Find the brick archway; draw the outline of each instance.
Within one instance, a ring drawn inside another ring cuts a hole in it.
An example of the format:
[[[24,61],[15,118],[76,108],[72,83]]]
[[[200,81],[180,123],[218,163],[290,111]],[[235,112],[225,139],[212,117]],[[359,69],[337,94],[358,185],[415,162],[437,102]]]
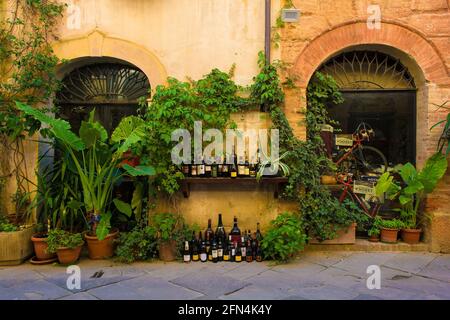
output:
[[[426,79],[430,82],[437,84],[450,84],[449,75],[441,58],[433,46],[419,33],[398,24],[383,22],[379,30],[376,29],[372,30],[368,29],[365,22],[351,22],[337,27],[318,36],[300,53],[295,63],[292,71],[299,79],[299,87],[306,88],[311,77],[318,67],[332,55],[337,52],[345,48],[357,45],[372,44],[378,44],[390,46],[399,49],[412,57],[421,69]]]

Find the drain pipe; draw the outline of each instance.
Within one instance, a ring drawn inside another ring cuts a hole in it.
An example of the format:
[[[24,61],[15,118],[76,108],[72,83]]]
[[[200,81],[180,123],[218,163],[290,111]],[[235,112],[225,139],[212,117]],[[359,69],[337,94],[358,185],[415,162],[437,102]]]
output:
[[[265,51],[266,63],[270,65],[270,56],[271,36],[271,0],[265,0]]]

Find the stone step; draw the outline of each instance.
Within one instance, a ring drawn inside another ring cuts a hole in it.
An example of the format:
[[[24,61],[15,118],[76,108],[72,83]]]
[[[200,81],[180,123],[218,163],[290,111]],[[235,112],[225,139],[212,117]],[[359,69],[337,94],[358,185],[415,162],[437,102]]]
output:
[[[430,251],[428,243],[421,243],[412,245],[400,241],[396,244],[392,244],[379,242],[370,242],[365,239],[356,239],[356,244],[310,244],[305,246],[305,251],[362,251],[366,252],[389,251],[411,252],[424,251]]]

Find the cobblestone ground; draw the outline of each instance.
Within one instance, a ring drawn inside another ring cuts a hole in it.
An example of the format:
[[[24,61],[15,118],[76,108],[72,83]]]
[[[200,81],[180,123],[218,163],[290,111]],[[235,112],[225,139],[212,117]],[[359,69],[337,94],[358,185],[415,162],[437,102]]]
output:
[[[311,252],[302,254],[296,261],[283,265],[272,265],[268,262],[256,263],[197,263],[184,264],[180,262],[167,263],[159,262],[133,263],[129,265],[117,263],[113,261],[94,261],[83,258],[78,265],[81,269],[81,290],[69,290],[66,285],[67,279],[66,268],[58,265],[35,266],[28,263],[13,267],[0,267],[0,299],[229,299],[233,300],[242,299],[272,300],[279,299],[417,299],[450,299],[450,255],[426,253],[378,253],[332,252]],[[369,265],[379,265],[381,270],[381,289],[368,289],[366,285],[367,279],[370,275],[366,272]]]

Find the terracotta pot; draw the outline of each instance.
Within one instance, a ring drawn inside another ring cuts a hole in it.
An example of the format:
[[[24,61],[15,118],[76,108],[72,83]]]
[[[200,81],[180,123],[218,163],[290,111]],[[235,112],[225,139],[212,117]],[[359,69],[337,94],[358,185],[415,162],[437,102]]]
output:
[[[325,175],[321,176],[321,184],[328,185],[333,185],[337,184],[337,180],[336,180],[335,176],[332,176]]]
[[[176,258],[176,250],[177,248],[175,239],[167,242],[161,242],[159,245],[159,258],[163,261],[169,262],[170,261],[174,261]]]
[[[90,235],[85,233],[85,238],[87,242],[89,258],[94,260],[99,259],[103,259],[112,257],[114,253],[114,241],[117,237],[119,233],[119,229],[113,229],[102,241],[98,240],[97,236]]]
[[[35,253],[37,260],[47,260],[52,259],[56,257],[56,254],[47,253],[48,244],[47,243],[47,238],[40,234],[36,234],[31,237],[31,239],[33,243]]]
[[[374,234],[372,237],[371,235],[368,239],[369,242],[379,242],[380,240],[378,235],[375,236]]]
[[[65,248],[67,247],[59,248],[57,249],[57,253],[58,259],[60,264],[62,264],[66,265],[75,263],[79,258],[81,252],[82,246],[81,244],[80,246],[72,249],[73,248]]]
[[[406,243],[411,244],[415,244],[419,243],[420,239],[421,231],[423,230],[419,229],[402,229],[401,234],[402,240]]]
[[[381,240],[382,242],[391,243],[395,243],[397,242],[398,234],[399,229],[381,228]]]

